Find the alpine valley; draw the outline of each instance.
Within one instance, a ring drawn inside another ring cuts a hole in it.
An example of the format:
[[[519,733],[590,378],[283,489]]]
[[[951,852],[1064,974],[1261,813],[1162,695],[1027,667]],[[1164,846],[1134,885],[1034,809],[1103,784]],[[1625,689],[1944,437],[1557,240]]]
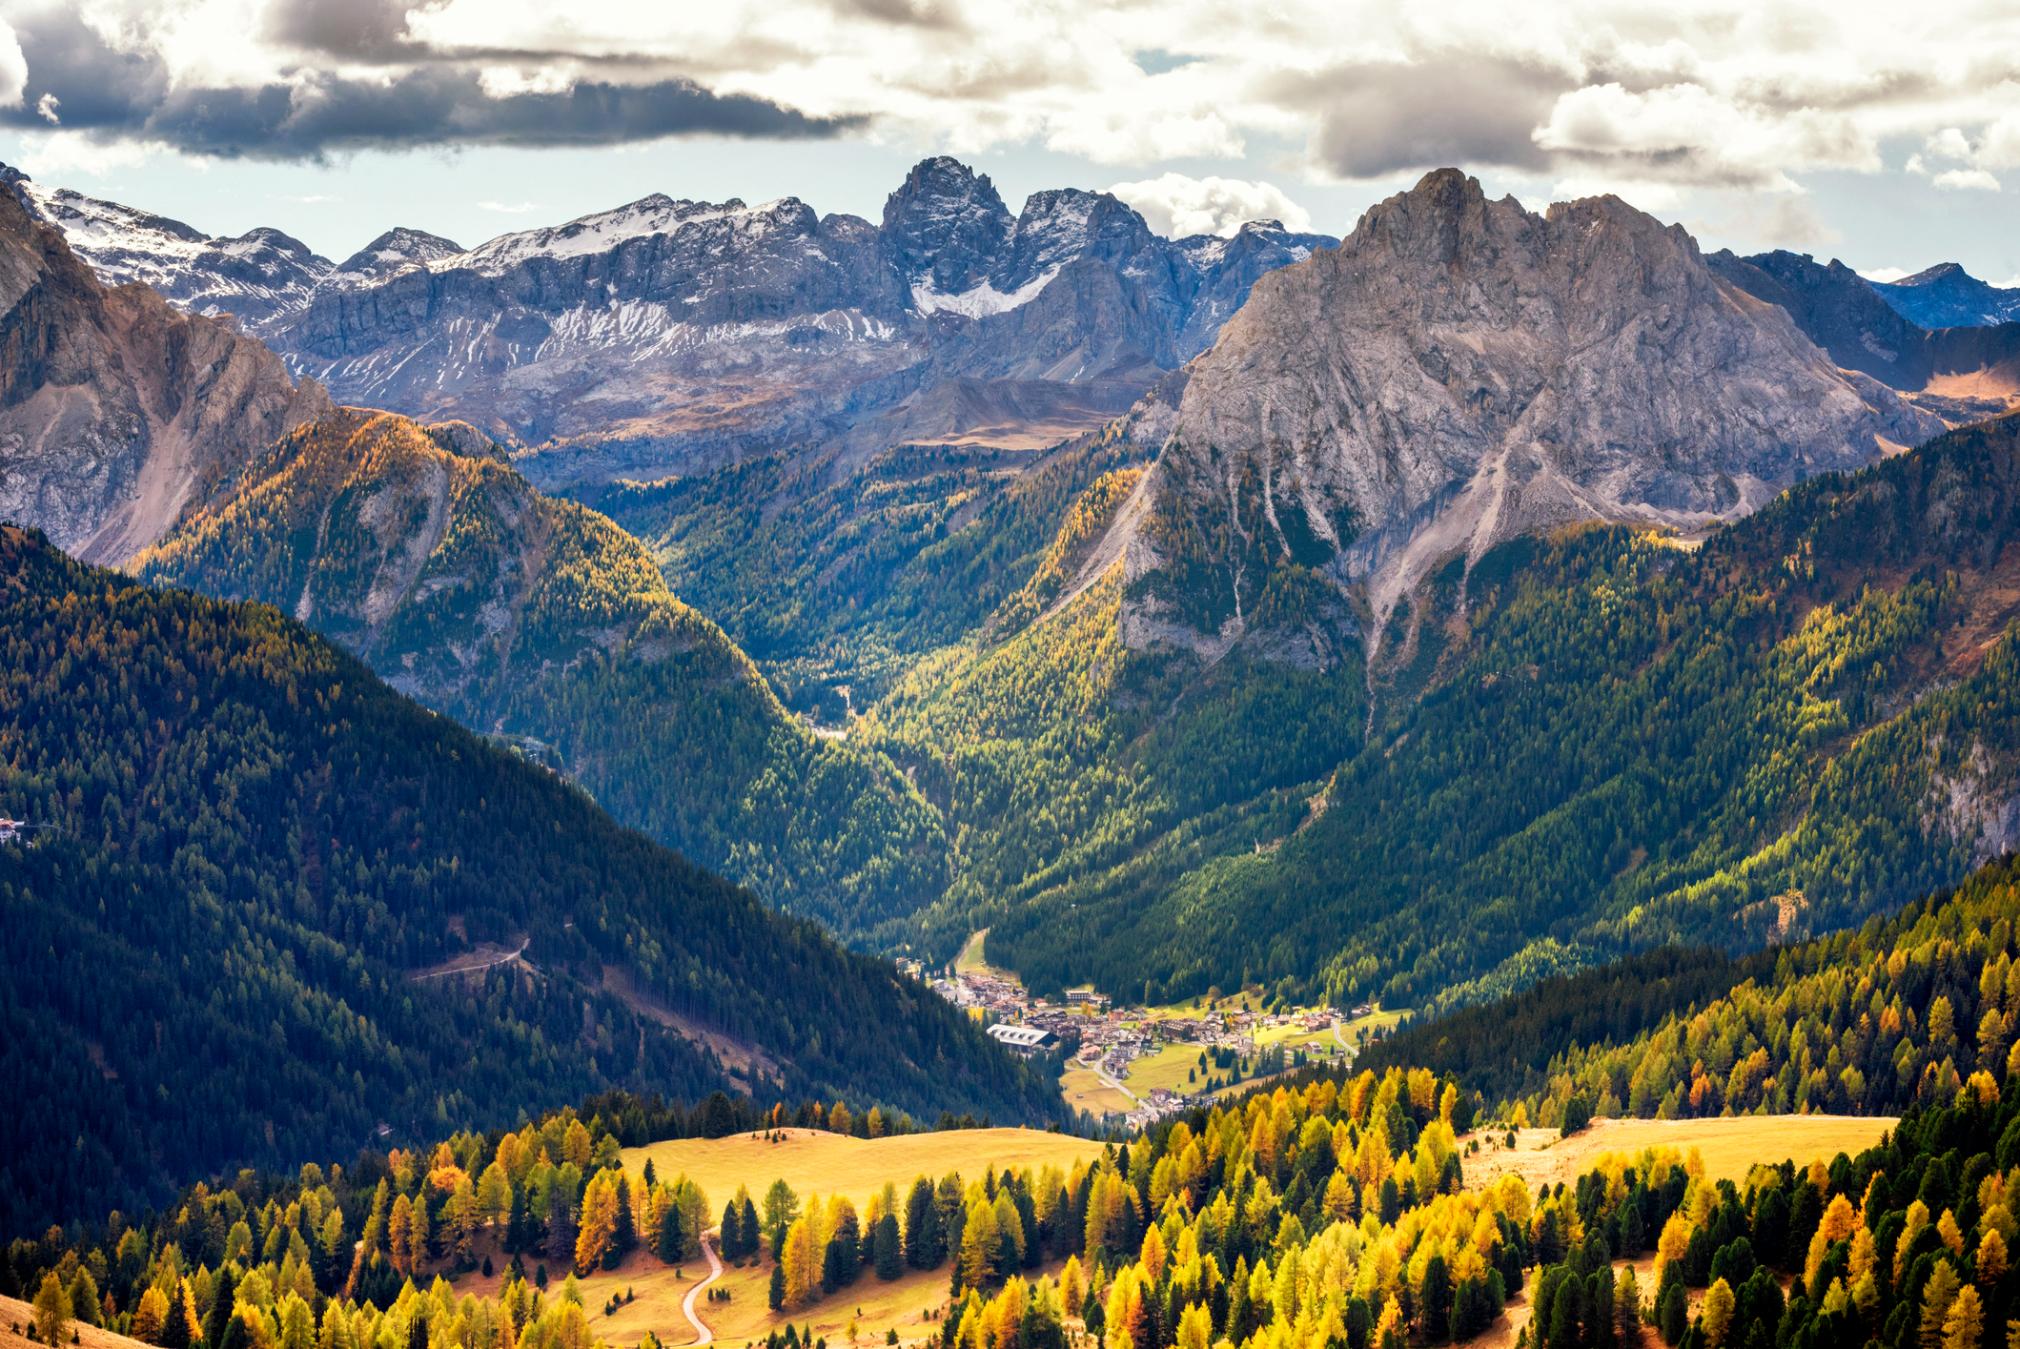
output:
[[[2020,1311],[2020,966],[2020,299],[1947,263],[1886,283],[1798,252],[1720,252],[1612,195],[1531,207],[1445,167],[1374,204],[1339,238],[1258,219],[1173,238],[1109,192],[1037,190],[1013,212],[987,175],[944,155],[913,166],[876,218],[660,194],[466,246],[393,217],[341,262],[274,228],[230,236],[0,170],[0,1071],[34,1106],[0,1112],[0,1297],[0,1323],[97,1349],[660,1349],[673,1344],[1068,1349],[1366,1349],[1415,1343],[1974,1346]]]

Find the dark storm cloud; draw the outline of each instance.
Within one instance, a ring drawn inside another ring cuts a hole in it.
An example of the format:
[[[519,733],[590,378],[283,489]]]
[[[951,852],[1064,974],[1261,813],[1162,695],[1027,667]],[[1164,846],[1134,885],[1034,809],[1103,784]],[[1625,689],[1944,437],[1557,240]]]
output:
[[[1342,177],[1367,178],[1398,171],[1458,164],[1527,169],[1544,168],[1549,157],[1532,141],[1532,130],[1546,119],[1553,100],[1576,82],[1557,70],[1491,57],[1454,53],[1407,63],[1366,63],[1341,67],[1281,85],[1275,94],[1318,118],[1311,145],[1316,159]]]
[[[27,94],[19,108],[0,109],[0,125],[41,126],[35,107],[45,94],[57,98],[64,127],[105,137],[162,141],[191,153],[233,158],[304,160],[355,150],[457,145],[580,146],[613,144],[689,134],[785,139],[830,137],[860,125],[860,119],[818,119],[758,97],[718,94],[682,77],[626,82],[584,80],[563,91],[488,94],[470,66],[422,63],[371,81],[307,72],[294,80],[244,88],[173,88],[158,57],[117,52],[68,11],[47,11],[16,26],[28,67]],[[405,38],[381,16],[361,16],[348,28],[299,29],[299,36],[382,51]],[[295,6],[333,24],[330,6]]]
[[[407,35],[407,12],[416,7],[405,0],[283,0],[267,9],[266,35],[280,42],[313,51],[355,60],[374,61],[409,59],[426,50]]]

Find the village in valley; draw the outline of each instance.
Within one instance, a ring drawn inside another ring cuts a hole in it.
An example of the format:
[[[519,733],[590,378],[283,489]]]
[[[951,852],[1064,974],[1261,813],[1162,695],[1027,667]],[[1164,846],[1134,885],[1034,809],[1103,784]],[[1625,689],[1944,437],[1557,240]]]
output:
[[[1353,1007],[1268,1007],[1255,991],[1157,1007],[1121,1005],[1091,988],[1067,989],[1059,1001],[1031,994],[1013,972],[987,965],[983,953],[986,929],[971,938],[952,966],[933,974],[914,964],[912,969],[940,995],[985,1022],[989,1035],[1026,1058],[1063,1052],[1062,1092],[1071,1107],[1110,1122],[1138,1128],[1216,1097],[1223,1091],[1311,1064],[1349,1065],[1362,1045],[1394,1028],[1404,1016],[1368,1003]]]

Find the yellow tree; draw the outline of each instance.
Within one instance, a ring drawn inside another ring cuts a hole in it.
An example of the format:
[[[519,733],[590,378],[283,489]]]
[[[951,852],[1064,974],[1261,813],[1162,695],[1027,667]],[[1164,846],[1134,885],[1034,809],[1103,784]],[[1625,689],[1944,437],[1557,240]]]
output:
[[[1731,1327],[1736,1308],[1736,1299],[1728,1280],[1720,1278],[1707,1290],[1700,1315],[1700,1324],[1706,1345],[1713,1349],[1724,1344]]]
[[[585,1276],[599,1266],[609,1251],[616,1232],[618,1215],[616,1187],[608,1172],[599,1172],[587,1188],[583,1197],[574,1256],[576,1272]]]
[[[1958,1292],[1944,1318],[1942,1349],[1979,1349],[1983,1339],[1984,1319],[1982,1302],[1976,1288],[1966,1285]]]

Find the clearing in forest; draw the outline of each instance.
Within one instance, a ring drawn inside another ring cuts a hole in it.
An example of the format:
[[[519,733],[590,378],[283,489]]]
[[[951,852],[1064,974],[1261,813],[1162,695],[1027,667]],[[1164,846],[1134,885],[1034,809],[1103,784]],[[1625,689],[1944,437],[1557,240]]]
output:
[[[1460,1139],[1462,1150],[1476,1137],[1482,1146],[1479,1153],[1462,1152],[1462,1167],[1469,1188],[1482,1188],[1507,1171],[1520,1174],[1532,1189],[1541,1184],[1572,1183],[1604,1152],[1630,1153],[1657,1146],[1699,1150],[1708,1177],[1742,1182],[1753,1164],[1828,1162],[1840,1152],[1853,1155],[1875,1144],[1898,1122],[1896,1118],[1812,1114],[1723,1117],[1680,1120],[1599,1119],[1571,1138],[1560,1138],[1556,1129],[1518,1129],[1515,1151],[1501,1146],[1506,1132],[1484,1129]]]
[[[716,1214],[741,1185],[759,1202],[774,1179],[783,1179],[804,1200],[808,1195],[846,1195],[861,1211],[887,1181],[898,1188],[901,1201],[914,1178],[923,1175],[936,1182],[949,1171],[977,1181],[988,1171],[1036,1169],[1049,1164],[1068,1170],[1077,1161],[1098,1157],[1103,1145],[1085,1139],[1024,1128],[991,1128],[914,1134],[867,1140],[818,1130],[784,1129],[773,1135],[744,1133],[718,1139],[673,1139],[622,1151],[625,1170],[636,1177],[650,1157],[658,1177],[668,1180],[683,1173],[700,1185]]]

